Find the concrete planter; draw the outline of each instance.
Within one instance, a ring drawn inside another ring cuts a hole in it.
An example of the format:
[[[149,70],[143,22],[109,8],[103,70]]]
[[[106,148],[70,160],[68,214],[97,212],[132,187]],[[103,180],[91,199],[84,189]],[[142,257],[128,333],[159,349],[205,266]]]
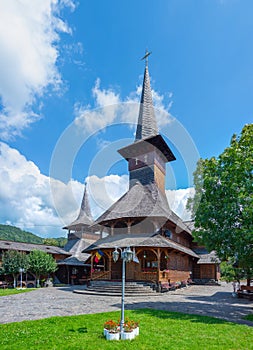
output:
[[[133,331],[136,337],[137,336],[139,335],[139,327],[136,327],[136,329],[135,327]]]
[[[106,340],[119,340],[120,338],[120,334],[119,332],[115,333],[111,333],[107,331],[106,336]]]
[[[123,340],[131,340],[135,338],[135,332],[133,331],[129,332],[123,332],[121,338]]]

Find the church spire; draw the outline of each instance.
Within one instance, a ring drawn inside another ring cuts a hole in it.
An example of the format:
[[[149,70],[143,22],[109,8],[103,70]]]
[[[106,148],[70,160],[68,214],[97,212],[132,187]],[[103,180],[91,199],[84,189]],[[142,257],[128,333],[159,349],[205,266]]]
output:
[[[166,170],[165,163],[175,160],[175,157],[167,144],[161,135],[159,135],[152,101],[152,96],[148,68],[148,56],[151,54],[147,51],[144,57],[142,58],[146,60],[141,99],[138,123],[136,133],[135,142],[117,151],[128,161],[129,177],[129,188],[133,187],[138,181],[144,186],[154,185],[162,191],[162,193],[165,193],[165,180]]]
[[[148,56],[152,53],[147,51],[146,52],[145,56],[141,59],[145,59],[145,67],[141,98],[139,114],[135,140],[136,141],[157,135],[158,131],[156,119],[153,106],[152,95],[148,67]]]
[[[77,220],[83,220],[85,224],[87,221],[87,225],[91,220],[92,222],[92,217],[91,213],[90,206],[87,193],[87,184],[85,184],[85,187],[83,197],[79,214]]]
[[[87,227],[91,225],[93,225],[94,222],[92,217],[90,208],[89,201],[87,193],[87,184],[85,184],[85,187],[83,197],[79,214],[75,221],[74,221],[69,225],[63,228],[66,229],[82,230],[80,229],[83,227]]]

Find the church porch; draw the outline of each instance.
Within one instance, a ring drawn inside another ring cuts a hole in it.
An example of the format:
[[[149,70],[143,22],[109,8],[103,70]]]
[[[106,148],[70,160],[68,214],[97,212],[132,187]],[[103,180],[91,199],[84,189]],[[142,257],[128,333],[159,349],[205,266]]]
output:
[[[168,283],[185,282],[190,278],[192,270],[192,262],[194,258],[186,254],[172,249],[148,247],[135,247],[135,255],[139,263],[133,261],[126,264],[126,281],[134,281],[149,282],[157,284],[166,282]],[[115,263],[113,262],[112,255],[113,249],[107,249],[102,251],[103,254],[98,262],[95,261],[96,257],[96,252],[91,253],[91,273],[90,280],[103,280],[120,281],[122,278],[122,260],[120,259]]]

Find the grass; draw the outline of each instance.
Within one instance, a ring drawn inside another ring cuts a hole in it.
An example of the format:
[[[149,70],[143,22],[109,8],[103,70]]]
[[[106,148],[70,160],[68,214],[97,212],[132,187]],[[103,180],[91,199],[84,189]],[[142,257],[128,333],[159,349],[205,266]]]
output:
[[[16,323],[4,324],[0,326],[0,346],[1,350],[8,349],[14,350],[31,349],[58,349],[62,350],[117,349],[145,350],[152,349],[181,349],[185,350],[189,349],[193,350],[206,349],[220,349],[224,350],[229,349],[253,349],[253,327],[231,323],[218,319],[209,317],[154,310],[152,309],[141,309],[132,311],[126,311],[126,316],[140,323],[140,335],[132,341],[107,341],[103,336],[103,326],[104,322],[110,319],[118,320],[120,313],[116,312],[64,317],[54,317],[46,319],[34,321],[27,321]]]
[[[0,297],[3,296],[5,296],[10,295],[23,293],[33,291],[31,290],[35,290],[33,288],[30,288],[26,289],[19,289],[21,290],[15,289],[0,289]]]

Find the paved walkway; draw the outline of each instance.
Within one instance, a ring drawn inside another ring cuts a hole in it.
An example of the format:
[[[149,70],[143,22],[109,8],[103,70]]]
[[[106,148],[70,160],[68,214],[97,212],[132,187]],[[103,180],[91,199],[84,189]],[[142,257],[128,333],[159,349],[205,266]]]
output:
[[[25,320],[32,320],[50,317],[51,316],[60,316],[84,314],[112,311],[119,311],[121,306],[121,297],[95,296],[78,294],[72,293],[73,287],[57,288],[53,287],[40,289],[26,293],[0,297],[0,323],[18,322]],[[143,296],[129,297],[125,298],[125,309],[148,308],[202,315],[212,316],[234,322],[253,326],[253,322],[242,320],[242,317],[253,312],[253,303],[245,299],[232,298],[232,285],[223,283],[221,286],[193,286],[176,291],[160,294],[154,294],[154,296]]]

